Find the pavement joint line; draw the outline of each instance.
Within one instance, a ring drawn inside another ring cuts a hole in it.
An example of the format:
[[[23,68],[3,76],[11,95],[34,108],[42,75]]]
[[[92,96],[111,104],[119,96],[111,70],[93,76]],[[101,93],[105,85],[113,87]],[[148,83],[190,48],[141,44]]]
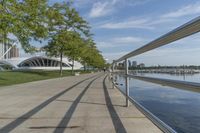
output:
[[[90,102],[79,102],[79,104],[89,104],[100,105],[105,106],[108,105],[104,103]],[[55,101],[62,102],[73,102],[75,101],[69,100],[57,100]],[[123,105],[114,105],[112,106],[125,107],[124,105]]]
[[[93,75],[95,76],[92,76],[81,81],[75,84],[68,88],[63,91],[62,91],[48,99],[37,106],[31,110],[19,117],[13,121],[9,123],[0,129],[0,133],[6,133],[10,132],[20,125],[32,116],[41,110],[49,104],[55,100],[59,97],[66,93],[67,92],[83,82],[93,78],[97,76],[98,75]],[[22,118],[28,118],[26,119],[20,119]]]
[[[101,74],[99,77],[98,75],[98,77],[94,79],[90,82],[89,83],[79,95],[71,105],[68,110],[65,114],[64,117],[60,122],[57,127],[67,127],[69,123],[70,119],[71,119],[73,114],[81,99],[84,95],[85,93],[89,88],[94,81],[102,76]],[[52,132],[55,133],[63,133],[65,129],[66,128],[57,128]],[[64,119],[67,117],[69,119]]]

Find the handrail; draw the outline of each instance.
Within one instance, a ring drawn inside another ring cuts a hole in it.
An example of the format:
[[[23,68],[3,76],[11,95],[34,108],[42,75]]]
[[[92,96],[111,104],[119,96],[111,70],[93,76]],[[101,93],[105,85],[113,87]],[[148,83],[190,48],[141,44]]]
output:
[[[200,93],[200,83],[191,82],[183,81],[176,80],[166,79],[158,78],[148,77],[140,76],[128,75],[126,76],[134,78],[136,79],[145,81],[158,84],[165,86],[168,86],[176,88],[183,90],[192,91],[192,92],[196,92]]]
[[[131,101],[136,107],[138,109],[150,120],[160,129],[165,133],[175,133],[177,132],[168,125],[161,120],[149,111],[139,103],[135,100],[129,96],[128,97],[129,101]],[[114,82],[114,86],[126,97],[127,96]]]
[[[129,75],[123,74],[117,74],[120,75],[125,76],[140,80],[153,83],[158,84],[165,86],[167,86],[177,88],[182,90],[186,90],[189,91],[196,92],[200,93],[200,83],[192,82],[185,81],[175,80],[168,79],[158,78],[143,76],[138,76],[127,74]]]
[[[116,63],[129,58],[146,52],[170,43],[180,39],[191,35],[196,33],[200,31],[200,16],[196,18],[181,26],[164,35],[153,41],[133,51],[129,53],[114,61],[113,63]]]
[[[125,96],[127,101],[129,100],[136,105],[137,108],[143,113],[156,125],[164,132],[167,133],[175,133],[175,131],[174,130],[159,119],[141,105],[139,103],[129,96],[129,90],[128,77],[131,77],[137,79],[154,83],[158,84],[165,85],[177,88],[191,91],[196,92],[200,92],[200,84],[198,83],[180,81],[167,79],[154,78],[148,77],[136,76],[128,74],[128,66],[127,68],[128,63],[127,59],[141,54],[146,52],[157,48],[168,44],[175,41],[186,37],[196,33],[200,31],[200,16],[196,18],[164,35],[153,41],[129,53],[116,60],[113,61],[112,66],[112,73],[114,72],[113,68],[114,68],[115,63],[125,60],[126,65],[125,69],[126,87],[126,94],[119,89],[115,84],[113,80],[112,83],[113,83],[113,87],[116,86]],[[126,106],[128,107],[128,102],[126,102]]]

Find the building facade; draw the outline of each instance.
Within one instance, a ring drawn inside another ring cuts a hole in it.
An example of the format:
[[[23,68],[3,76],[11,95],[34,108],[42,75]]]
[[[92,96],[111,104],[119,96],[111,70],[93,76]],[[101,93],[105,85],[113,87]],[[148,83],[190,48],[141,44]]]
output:
[[[52,70],[59,70],[60,68],[60,64],[62,64],[63,68],[63,70],[70,70],[72,67],[72,62],[67,59],[67,57],[64,57],[62,62],[61,63],[59,58],[58,58],[43,56],[36,56],[22,57],[19,56],[19,49],[14,45],[8,44],[4,44],[0,43],[0,70],[3,70],[5,67],[10,66],[10,68],[15,69],[22,69],[20,70],[29,69],[33,69]],[[75,61],[74,67],[75,71],[76,69],[80,69],[84,66],[78,62]]]
[[[132,61],[128,60],[128,67],[131,67],[131,62]]]
[[[19,49],[17,47],[7,43],[5,44],[0,43],[0,58],[3,59],[10,59],[14,57],[19,57]]]
[[[137,67],[137,61],[132,61],[132,67]]]
[[[137,66],[140,68],[144,68],[145,66],[145,64],[143,63],[141,63]]]
[[[42,70],[58,70],[60,69],[60,65],[61,63],[59,58],[55,58],[43,56],[34,56],[30,57],[26,57],[6,59],[0,60],[0,69],[3,68],[4,65],[9,66],[13,69],[18,70],[31,70],[35,69]],[[70,61],[65,57],[62,62],[63,70],[71,70],[72,68],[72,62]],[[83,68],[83,65],[76,61],[74,63],[74,70],[79,70]]]

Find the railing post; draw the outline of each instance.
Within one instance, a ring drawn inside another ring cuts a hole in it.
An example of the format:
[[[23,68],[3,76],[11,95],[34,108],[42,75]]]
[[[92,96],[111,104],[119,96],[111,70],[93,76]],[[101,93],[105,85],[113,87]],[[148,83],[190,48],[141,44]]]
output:
[[[125,80],[126,84],[125,82],[126,88],[126,107],[129,107],[129,97],[128,99],[129,95],[129,84],[128,71],[128,66],[129,68],[128,64],[128,60],[126,58],[125,61],[125,77],[126,75]]]

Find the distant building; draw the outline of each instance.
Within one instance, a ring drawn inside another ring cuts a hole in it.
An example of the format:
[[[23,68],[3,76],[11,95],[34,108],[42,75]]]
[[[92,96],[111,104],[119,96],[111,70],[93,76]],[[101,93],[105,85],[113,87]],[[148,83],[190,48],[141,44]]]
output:
[[[144,68],[145,66],[145,64],[143,63],[141,63],[137,66],[140,68]]]
[[[120,63],[118,63],[118,68],[124,68],[126,64],[125,65],[125,61],[124,61]],[[132,67],[132,64],[130,60],[128,60],[128,66],[129,68]]]
[[[118,63],[118,67],[120,67],[120,68],[124,67],[124,63]]]
[[[19,49],[15,46],[12,45],[8,43],[4,44],[0,43],[0,58],[3,59],[9,59],[15,57],[19,57]]]
[[[136,61],[132,61],[132,67],[137,67],[137,62]]]
[[[72,62],[67,59],[67,57],[63,58],[63,60],[61,63],[59,58],[50,57],[44,56],[37,56],[23,57],[19,57],[19,49],[14,45],[8,44],[4,44],[0,43],[0,70],[6,69],[8,65],[9,66],[13,69],[19,69],[23,70],[28,69],[32,69],[51,70],[59,70],[60,68],[60,64],[62,64],[63,68],[63,70],[70,70],[72,67]],[[74,68],[75,69],[83,69],[83,65],[78,62],[75,61]]]
[[[131,62],[132,61],[128,60],[128,67],[129,67],[133,66],[131,64]]]

